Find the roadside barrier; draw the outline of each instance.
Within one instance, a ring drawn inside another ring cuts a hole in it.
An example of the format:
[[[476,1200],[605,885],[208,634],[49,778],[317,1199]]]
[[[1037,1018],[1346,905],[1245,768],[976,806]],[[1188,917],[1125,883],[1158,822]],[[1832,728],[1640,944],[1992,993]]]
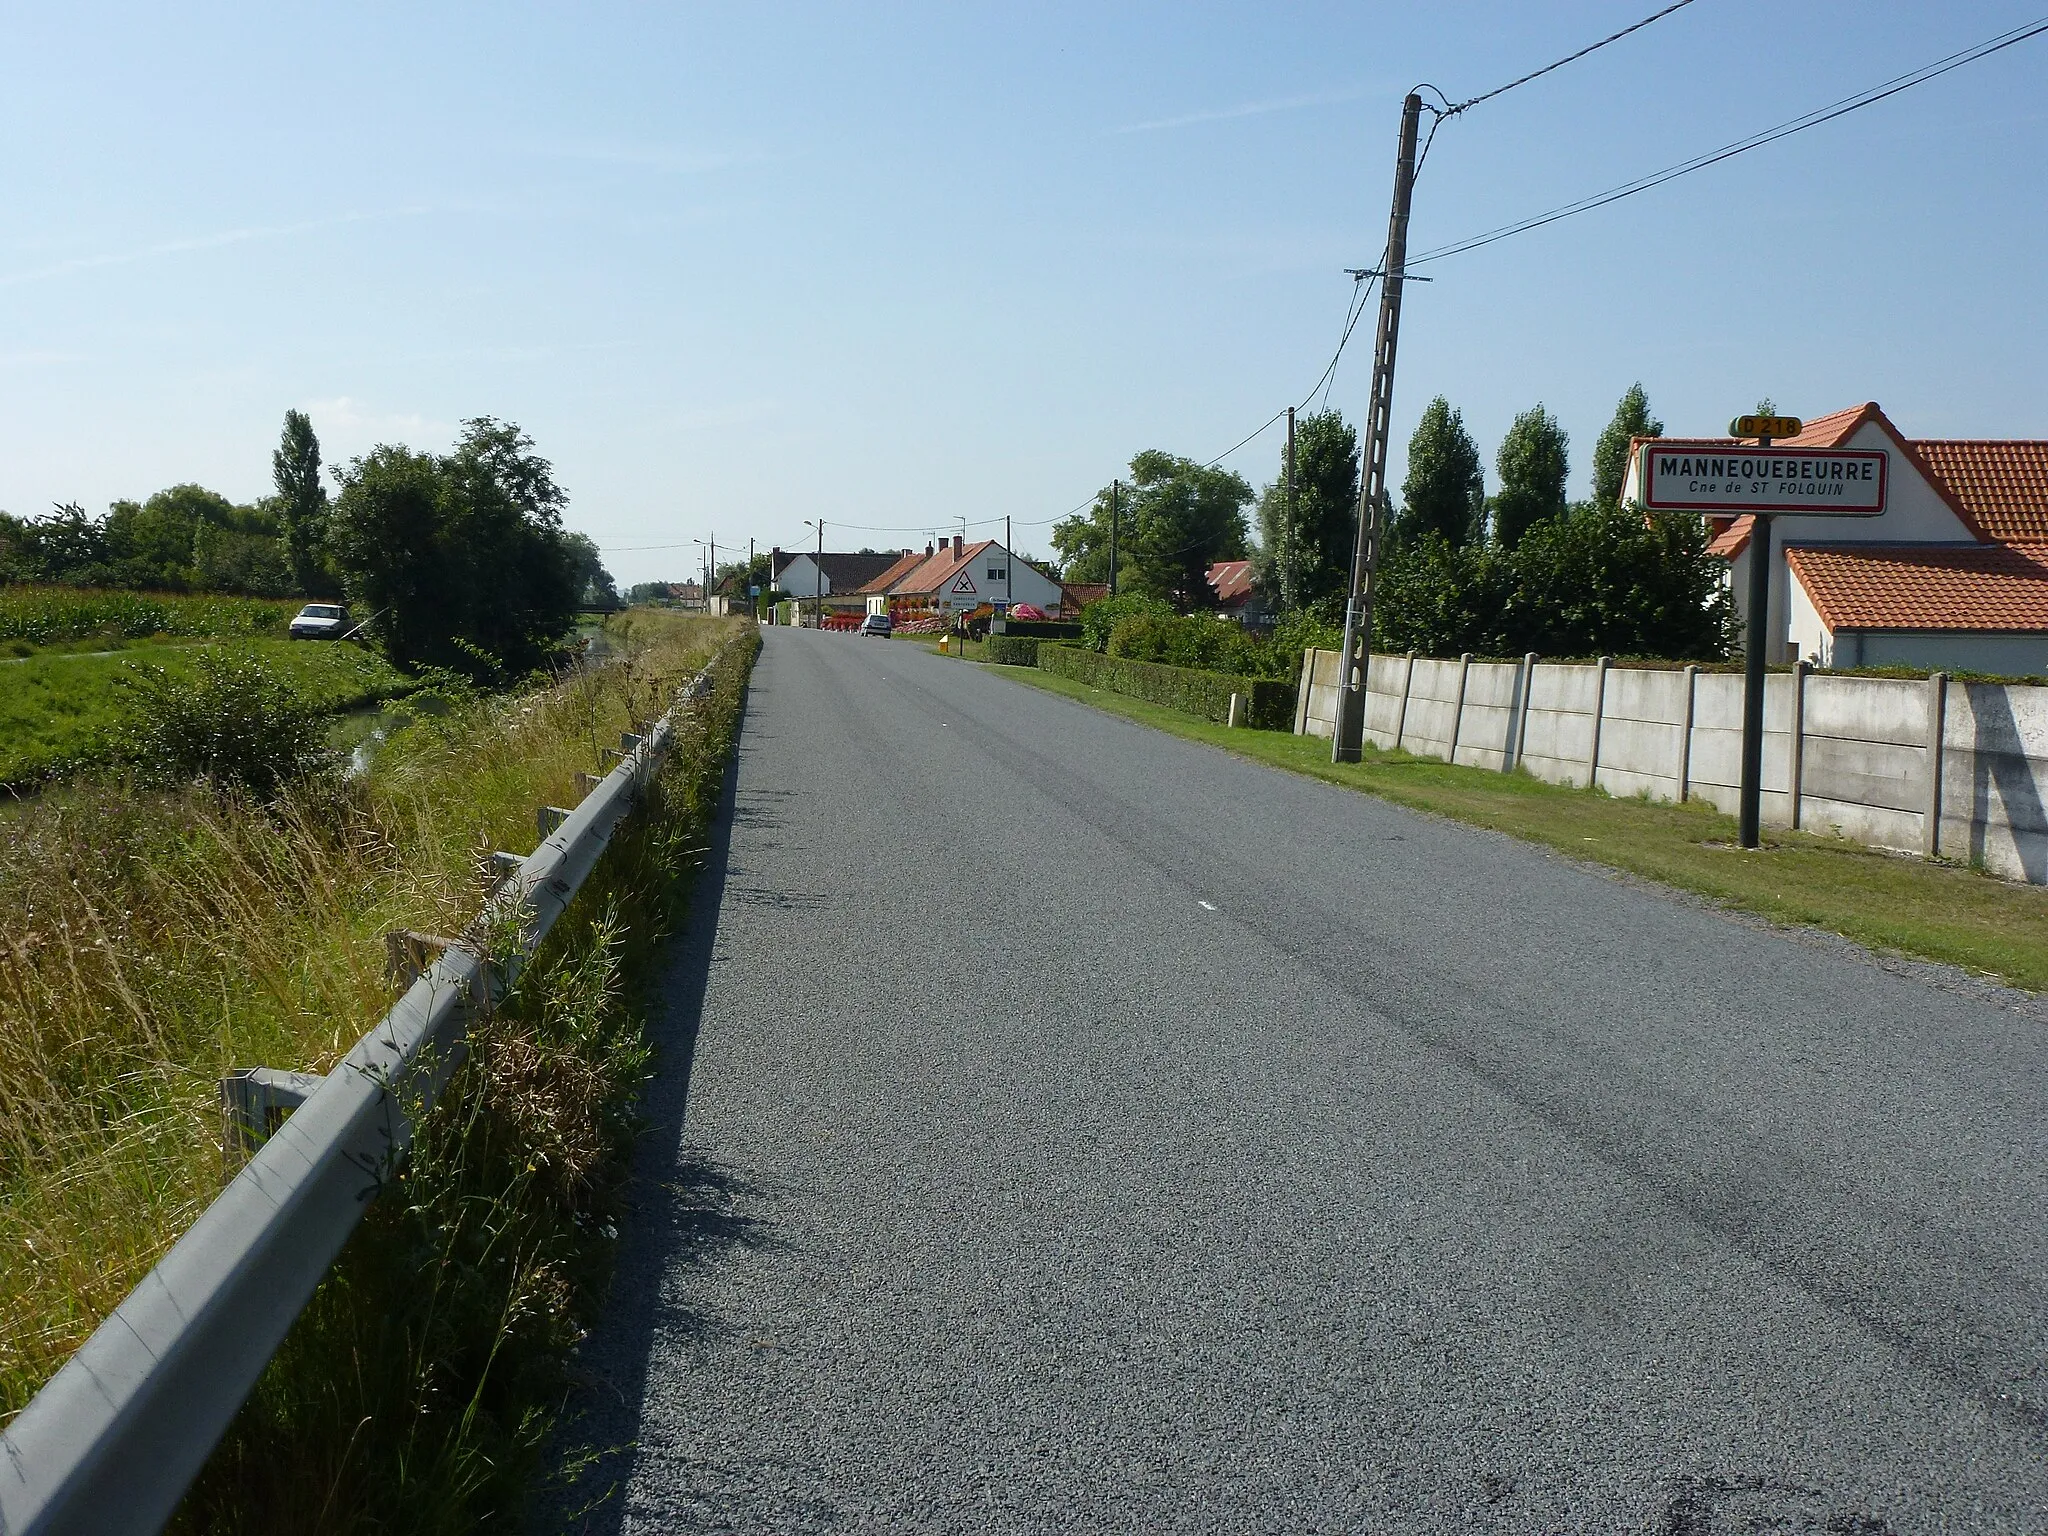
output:
[[[0,1536],[117,1536],[160,1531],[411,1142],[414,1129],[464,1055],[468,1021],[503,998],[539,942],[570,903],[670,749],[684,713],[710,692],[719,653],[645,734],[623,736],[619,761],[573,809],[543,808],[537,816],[554,824],[530,855],[494,854],[502,878],[468,932],[455,941],[408,933],[392,936],[393,967],[414,978],[396,1004],[325,1077],[260,1068],[234,1074],[221,1085],[227,1146],[254,1150],[220,1195],[0,1436]]]

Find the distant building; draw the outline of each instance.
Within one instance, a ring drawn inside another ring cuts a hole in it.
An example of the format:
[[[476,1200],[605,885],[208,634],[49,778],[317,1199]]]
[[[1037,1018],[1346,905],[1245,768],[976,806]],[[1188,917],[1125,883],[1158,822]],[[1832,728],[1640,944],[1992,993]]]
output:
[[[2026,675],[2048,675],[2048,440],[1905,439],[1874,401],[1805,423],[1802,432],[1773,446],[1881,450],[1887,455],[1886,511],[1868,519],[1782,514],[1774,516],[1767,631],[1770,661],[1804,660],[1841,669],[1888,665]],[[1753,517],[1714,518],[1711,550],[1728,561],[1729,586],[1739,608],[1746,606]],[[1713,449],[1733,446],[1733,438],[1655,439],[1657,443]],[[1633,455],[1623,490],[1624,501],[1638,498],[1639,459]]]
[[[824,598],[827,610],[862,607],[855,594],[899,558],[892,553],[787,552],[777,548],[770,551],[770,584],[789,596],[800,599]]]
[[[1207,569],[1206,577],[1219,611],[1249,626],[1264,628],[1271,625],[1275,617],[1274,606],[1258,588],[1254,579],[1252,562],[1247,559],[1216,562]]]
[[[1027,562],[1013,557],[1001,543],[992,540],[968,544],[958,534],[947,543],[928,545],[922,558],[907,550],[871,581],[863,592],[870,612],[887,613],[909,610],[943,613],[975,610],[983,604],[1030,603],[1050,613],[1061,603],[1061,585]]]

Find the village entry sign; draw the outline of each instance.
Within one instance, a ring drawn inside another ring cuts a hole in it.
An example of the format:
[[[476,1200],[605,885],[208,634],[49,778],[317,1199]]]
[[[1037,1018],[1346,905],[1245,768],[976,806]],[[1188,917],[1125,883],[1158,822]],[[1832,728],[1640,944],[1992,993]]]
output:
[[[1885,510],[1887,455],[1882,451],[1759,447],[1650,442],[1642,446],[1639,477],[1644,505],[1652,509],[1726,514],[1769,513],[1869,517]]]

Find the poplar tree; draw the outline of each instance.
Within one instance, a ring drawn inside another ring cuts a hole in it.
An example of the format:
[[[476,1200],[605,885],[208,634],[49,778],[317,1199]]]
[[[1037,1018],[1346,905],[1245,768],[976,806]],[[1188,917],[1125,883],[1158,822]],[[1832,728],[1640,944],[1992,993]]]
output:
[[[273,477],[278,499],[277,503],[292,575],[301,592],[310,596],[337,596],[336,584],[326,566],[325,553],[329,508],[328,496],[320,477],[320,447],[308,415],[290,408],[285,415],[280,445],[273,455]]]
[[[1413,543],[1433,531],[1454,549],[1474,540],[1482,530],[1484,517],[1484,472],[1479,450],[1464,426],[1461,414],[1440,395],[1428,404],[1409,442],[1407,471],[1402,488],[1403,510],[1392,522],[1396,542]]]
[[[1569,471],[1568,436],[1555,417],[1540,403],[1516,416],[1496,455],[1500,489],[1493,501],[1493,537],[1504,546],[1514,546],[1534,523],[1561,515],[1566,507],[1566,483]]]
[[[1665,424],[1653,416],[1643,386],[1638,382],[1631,385],[1619,402],[1613,417],[1596,442],[1593,459],[1594,503],[1602,508],[1618,506],[1628,466],[1628,457],[1632,438],[1662,436]]]

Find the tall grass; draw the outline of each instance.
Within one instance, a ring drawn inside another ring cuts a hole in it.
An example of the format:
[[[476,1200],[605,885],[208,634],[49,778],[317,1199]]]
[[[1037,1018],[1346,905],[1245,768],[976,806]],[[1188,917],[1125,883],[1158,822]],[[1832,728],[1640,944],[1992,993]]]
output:
[[[215,1082],[236,1066],[328,1069],[390,1003],[381,935],[392,927],[458,932],[481,903],[480,853],[532,845],[536,805],[575,803],[574,774],[599,769],[598,747],[657,713],[680,683],[746,625],[634,613],[614,622],[626,658],[519,697],[466,701],[397,732],[363,781],[316,780],[263,805],[197,787],[158,794],[113,781],[58,789],[0,823],[0,1254],[0,1411],[11,1416],[189,1223],[221,1184]],[[268,1530],[458,1529],[516,1500],[517,1473],[545,1421],[545,1382],[606,1244],[604,1229],[644,1057],[628,1000],[636,972],[673,916],[734,723],[748,652],[728,651],[720,686],[650,798],[477,1047],[425,1128],[409,1171],[378,1203],[188,1504],[186,1528]]]
[[[157,635],[180,637],[282,636],[299,603],[218,595],[186,595],[97,588],[12,584],[0,586],[0,642],[20,640],[38,646],[95,636],[130,638]]]

